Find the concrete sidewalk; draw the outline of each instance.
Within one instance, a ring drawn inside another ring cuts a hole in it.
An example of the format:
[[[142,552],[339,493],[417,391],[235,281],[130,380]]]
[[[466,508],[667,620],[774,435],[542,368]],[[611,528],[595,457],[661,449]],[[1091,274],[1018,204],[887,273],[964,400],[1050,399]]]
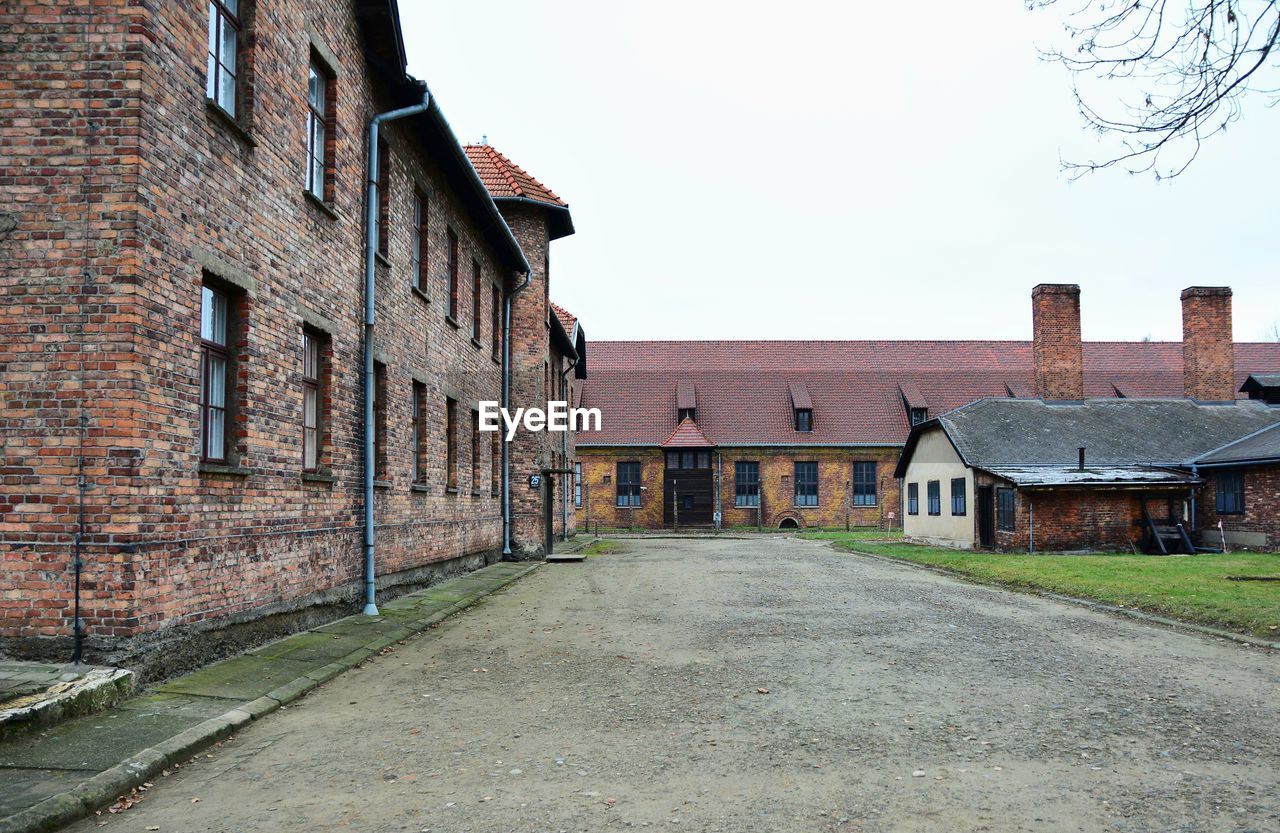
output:
[[[424,630],[533,571],[538,563],[497,563],[382,605],[380,617],[353,616],[286,638],[171,681],[107,711],[59,724],[41,735],[0,745],[0,833],[52,830],[105,806],[169,765],[186,761],[193,753],[286,704],[390,646]]]

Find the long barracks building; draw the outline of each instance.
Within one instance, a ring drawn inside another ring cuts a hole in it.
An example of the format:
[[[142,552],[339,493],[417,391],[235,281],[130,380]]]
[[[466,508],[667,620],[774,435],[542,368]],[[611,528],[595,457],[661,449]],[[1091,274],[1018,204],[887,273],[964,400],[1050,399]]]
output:
[[[121,3],[6,4],[0,20],[10,40],[0,56],[0,305],[0,641],[14,655],[66,655],[74,628],[76,552],[82,565],[78,596],[88,657],[135,664],[159,675],[283,630],[355,609],[365,591],[365,554],[371,548],[379,596],[498,558],[540,555],[565,524],[563,472],[572,446],[543,436],[512,444],[506,469],[500,437],[475,428],[479,401],[501,401],[507,368],[512,405],[542,404],[586,369],[581,329],[561,322],[549,304],[549,243],[573,231],[567,205],[490,148],[462,148],[423,82],[409,76],[395,0],[309,0]],[[377,238],[373,267],[372,373],[366,386],[366,209],[371,198]],[[366,541],[365,435],[372,439],[373,539]],[[383,124],[376,148],[369,144],[372,117],[425,102],[426,110]],[[366,425],[365,391],[374,405]]]

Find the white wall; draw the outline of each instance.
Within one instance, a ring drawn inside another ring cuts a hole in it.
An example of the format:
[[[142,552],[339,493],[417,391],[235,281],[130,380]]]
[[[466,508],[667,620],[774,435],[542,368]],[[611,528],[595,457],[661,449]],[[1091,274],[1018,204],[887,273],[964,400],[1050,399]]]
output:
[[[965,466],[941,428],[934,428],[920,437],[903,482],[904,533],[908,538],[934,544],[966,548],[974,547],[975,540],[975,487],[973,471]],[[963,477],[966,482],[966,515],[954,517],[951,512],[951,479]],[[932,479],[940,482],[941,515],[928,516],[928,483]],[[911,483],[918,483],[919,511],[917,515],[908,515],[906,495]]]

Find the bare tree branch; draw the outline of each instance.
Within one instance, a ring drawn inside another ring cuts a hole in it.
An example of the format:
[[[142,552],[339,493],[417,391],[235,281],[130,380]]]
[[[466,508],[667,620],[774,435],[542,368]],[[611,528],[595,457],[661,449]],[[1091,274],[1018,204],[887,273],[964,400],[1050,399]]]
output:
[[[1119,165],[1133,173],[1153,172],[1158,179],[1181,175],[1196,158],[1204,141],[1225,129],[1241,115],[1241,100],[1250,94],[1270,97],[1269,105],[1277,104],[1278,84],[1264,84],[1263,78],[1280,70],[1280,0],[1100,0],[1067,12],[1064,29],[1073,51],[1042,50],[1043,58],[1062,64],[1073,75],[1073,95],[1086,124],[1101,136],[1116,136],[1121,148],[1109,158],[1063,163],[1074,177]],[[1059,0],[1024,0],[1033,11],[1058,4]],[[1109,84],[1120,89],[1119,94],[1105,92]]]

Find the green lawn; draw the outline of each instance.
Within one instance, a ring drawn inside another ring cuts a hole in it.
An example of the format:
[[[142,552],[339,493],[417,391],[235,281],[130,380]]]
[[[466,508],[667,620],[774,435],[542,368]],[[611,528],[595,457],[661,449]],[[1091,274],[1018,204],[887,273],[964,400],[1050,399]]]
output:
[[[981,553],[898,543],[858,540],[853,534],[832,536],[837,548],[896,557],[930,565],[992,583],[1077,596],[1220,627],[1280,641],[1280,581],[1236,581],[1227,577],[1280,577],[1280,554],[1254,553],[1207,554],[1185,557],[1136,556],[1127,554],[1061,555],[1026,555]]]

